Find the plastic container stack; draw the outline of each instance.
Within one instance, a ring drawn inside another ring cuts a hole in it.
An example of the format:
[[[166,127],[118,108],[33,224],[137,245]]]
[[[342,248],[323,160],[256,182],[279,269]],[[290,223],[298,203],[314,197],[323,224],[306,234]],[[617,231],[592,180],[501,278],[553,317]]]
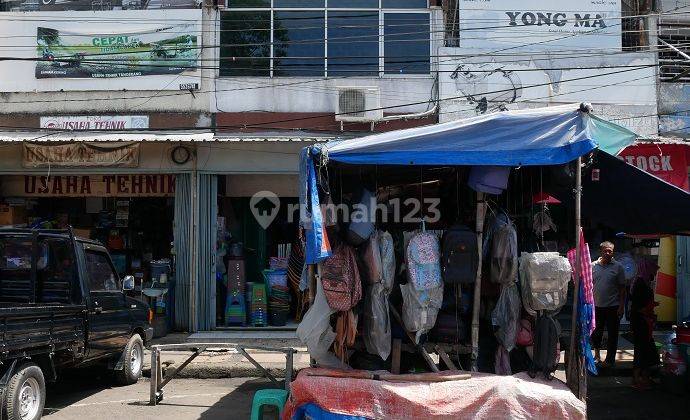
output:
[[[290,308],[289,301],[290,303],[290,296],[288,286],[274,285],[271,289],[271,293],[269,299],[269,312],[270,324],[273,326],[285,326],[287,322],[287,318]]]
[[[269,270],[264,270],[263,274],[265,279],[265,282],[270,293],[274,285],[275,286],[287,287],[287,269],[271,269]]]
[[[267,290],[265,284],[257,283],[253,283],[251,291],[251,300],[250,309],[251,325],[255,327],[268,326]]]
[[[246,326],[246,308],[245,301],[242,291],[236,290],[231,293],[229,292],[226,299],[225,322],[227,326]]]

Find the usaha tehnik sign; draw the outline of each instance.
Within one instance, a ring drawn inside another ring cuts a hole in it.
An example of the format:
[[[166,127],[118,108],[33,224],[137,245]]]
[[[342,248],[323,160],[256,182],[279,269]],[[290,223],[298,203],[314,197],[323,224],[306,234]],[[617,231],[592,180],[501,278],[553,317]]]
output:
[[[175,193],[175,175],[163,174],[148,174],[144,175],[116,174],[94,175],[53,175],[49,176],[27,175],[11,175],[5,176],[0,184],[0,193],[5,197],[29,197],[33,198],[48,197],[172,197]]]
[[[460,47],[481,50],[488,53],[508,48],[512,51],[553,51],[585,48],[608,49],[620,49],[622,45],[621,28],[621,0],[592,0],[577,2],[561,0],[544,1],[540,0],[459,0],[460,28]]]
[[[22,165],[27,168],[60,167],[138,167],[140,151],[138,143],[128,142],[108,143],[104,142],[98,143],[88,143],[79,142],[56,144],[41,144],[24,142],[23,147]]]

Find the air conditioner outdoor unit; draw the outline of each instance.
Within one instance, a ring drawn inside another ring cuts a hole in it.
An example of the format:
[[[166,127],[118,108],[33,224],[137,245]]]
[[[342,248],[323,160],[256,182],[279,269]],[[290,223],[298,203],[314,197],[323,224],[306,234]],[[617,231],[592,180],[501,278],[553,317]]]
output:
[[[383,110],[381,109],[380,91],[378,87],[356,87],[337,87],[338,94],[337,98],[335,121],[350,122],[371,122],[383,120]]]

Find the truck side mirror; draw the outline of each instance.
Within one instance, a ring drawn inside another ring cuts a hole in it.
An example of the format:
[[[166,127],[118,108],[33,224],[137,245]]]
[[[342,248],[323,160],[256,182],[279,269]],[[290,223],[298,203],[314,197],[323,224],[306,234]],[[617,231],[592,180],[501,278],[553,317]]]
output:
[[[123,291],[130,291],[135,289],[135,281],[134,276],[130,275],[126,275],[123,280],[122,287]]]

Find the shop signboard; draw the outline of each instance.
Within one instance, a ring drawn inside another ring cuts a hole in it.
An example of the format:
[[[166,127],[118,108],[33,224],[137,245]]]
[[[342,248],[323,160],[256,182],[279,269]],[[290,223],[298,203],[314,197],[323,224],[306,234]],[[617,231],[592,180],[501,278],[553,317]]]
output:
[[[35,71],[35,78],[110,78],[176,74],[195,71],[200,50],[200,40],[197,36],[195,26],[190,23],[164,26],[137,31],[131,31],[126,27],[121,31],[102,33],[59,29],[58,27],[44,26],[37,27],[37,59]]]
[[[586,48],[607,49],[620,49],[622,45],[621,0],[590,0],[578,2],[563,0],[554,0],[547,2],[540,0],[523,0],[519,2],[512,0],[459,0],[459,13],[460,47],[481,50],[486,53],[509,48],[513,52],[522,50],[535,51],[556,51]]]
[[[137,167],[139,163],[140,147],[139,143],[103,142],[92,143],[78,142],[54,144],[38,143],[25,143],[23,145],[23,157],[22,162],[24,167],[29,168],[58,167]]]
[[[625,148],[619,155],[620,159],[661,179],[686,191],[690,191],[690,186],[688,178],[688,161],[687,156],[688,146],[681,144],[668,144],[658,143],[638,144]]]
[[[202,51],[202,9],[161,9],[154,10],[42,11],[39,19],[31,13],[5,12],[0,27],[0,49],[11,51],[16,60],[0,61],[0,92],[140,91],[177,91],[201,84],[201,70],[199,64]],[[17,39],[25,40],[24,47],[17,49]]]
[[[175,193],[175,175],[165,174],[108,174],[98,175],[90,174],[88,175],[18,175],[4,176],[0,187],[0,192],[3,197],[20,197],[31,198],[54,197],[172,197]]]
[[[40,128],[68,130],[73,130],[77,131],[82,130],[114,130],[137,129],[145,129],[149,127],[149,117],[141,115],[135,116],[46,116],[40,118]]]

